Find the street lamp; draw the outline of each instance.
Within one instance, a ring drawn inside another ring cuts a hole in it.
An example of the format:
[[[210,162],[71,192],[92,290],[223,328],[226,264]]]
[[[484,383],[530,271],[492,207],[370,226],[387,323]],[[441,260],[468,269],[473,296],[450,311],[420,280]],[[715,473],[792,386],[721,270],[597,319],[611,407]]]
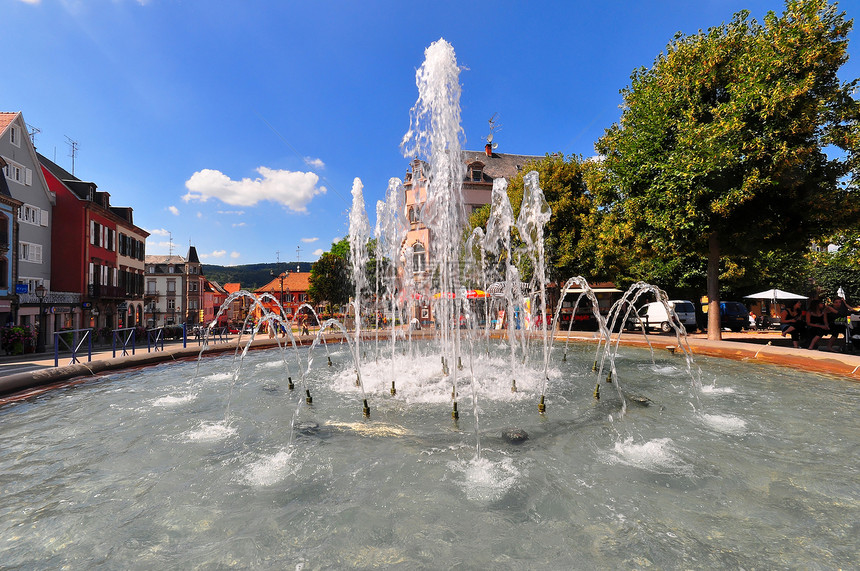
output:
[[[39,284],[36,288],[35,293],[39,299],[40,307],[40,318],[36,349],[35,349],[37,353],[41,353],[45,352],[46,336],[46,319],[44,307],[44,301],[47,291],[43,284]]]
[[[287,271],[282,272],[277,276],[280,282],[280,301],[283,308],[284,302],[284,281],[288,273],[288,269]],[[270,275],[274,277],[274,271],[270,269]],[[283,310],[286,312],[286,309]]]

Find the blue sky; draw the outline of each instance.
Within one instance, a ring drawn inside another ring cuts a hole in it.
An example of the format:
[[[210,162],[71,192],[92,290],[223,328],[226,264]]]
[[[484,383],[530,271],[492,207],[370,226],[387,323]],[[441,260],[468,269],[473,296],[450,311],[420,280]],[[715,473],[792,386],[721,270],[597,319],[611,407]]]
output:
[[[37,150],[71,171],[69,138],[78,143],[74,174],[110,193],[113,205],[134,207],[135,223],[151,232],[146,253],[167,254],[170,237],[178,255],[195,245],[204,262],[224,265],[296,260],[311,261],[346,233],[353,178],[361,178],[371,226],[390,177],[403,178],[408,162],[398,150],[418,94],[414,78],[428,45],[442,37],[453,45],[460,67],[462,120],[468,149],[482,149],[490,118],[496,114],[498,152],[541,155],[556,152],[592,157],[594,143],[619,116],[620,94],[635,67],[649,66],[677,31],[690,34],[728,20],[743,8],[760,21],[769,9],[781,13],[783,2],[759,0],[552,2],[473,2],[186,0],[2,0],[3,43],[7,56],[0,88],[0,111],[22,111],[28,124],[41,130],[35,137]],[[850,19],[860,16],[860,0],[839,2]],[[853,59],[842,69],[843,79],[860,77],[860,63]],[[850,53],[857,53],[857,30],[852,32]]]

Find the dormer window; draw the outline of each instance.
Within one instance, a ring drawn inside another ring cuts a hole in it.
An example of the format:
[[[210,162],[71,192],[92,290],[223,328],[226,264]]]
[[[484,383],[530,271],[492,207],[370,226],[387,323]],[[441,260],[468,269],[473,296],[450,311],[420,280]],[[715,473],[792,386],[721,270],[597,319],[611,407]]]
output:
[[[474,162],[469,165],[469,180],[473,182],[483,182],[483,170],[484,164],[480,162]]]

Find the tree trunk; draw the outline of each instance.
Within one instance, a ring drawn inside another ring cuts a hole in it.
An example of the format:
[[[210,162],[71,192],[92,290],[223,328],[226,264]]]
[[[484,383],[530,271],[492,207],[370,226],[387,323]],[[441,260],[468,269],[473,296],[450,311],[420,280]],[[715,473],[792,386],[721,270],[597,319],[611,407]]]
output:
[[[719,238],[716,231],[712,231],[709,236],[709,245],[707,275],[707,293],[709,302],[708,309],[708,340],[721,340],[719,285],[719,271],[720,249]]]

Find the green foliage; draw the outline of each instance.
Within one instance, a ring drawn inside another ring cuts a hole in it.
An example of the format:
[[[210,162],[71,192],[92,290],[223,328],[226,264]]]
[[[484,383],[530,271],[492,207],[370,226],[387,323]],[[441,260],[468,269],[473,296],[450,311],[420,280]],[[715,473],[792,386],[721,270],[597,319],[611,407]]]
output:
[[[307,262],[282,262],[278,263],[272,263],[250,264],[234,266],[224,266],[208,264],[202,264],[202,273],[207,279],[217,282],[222,285],[226,283],[240,283],[244,289],[253,290],[270,282],[273,274],[277,275],[285,270],[307,272],[311,270],[311,264]]]
[[[346,238],[332,245],[332,250],[322,254],[311,270],[308,294],[315,304],[325,304],[337,306],[347,303],[354,289],[350,278],[349,259],[349,244]]]
[[[739,12],[731,22],[691,36],[677,35],[651,67],[633,72],[630,86],[623,91],[624,105],[621,120],[607,130],[596,146],[605,157],[603,174],[592,189],[607,212],[601,231],[618,252],[627,249],[637,261],[627,267],[630,276],[671,268],[673,258],[687,255],[724,256],[722,265],[713,268],[736,280],[744,259],[762,250],[804,248],[810,239],[826,235],[857,220],[857,195],[845,182],[857,160],[860,108],[851,96],[856,80],[841,84],[836,73],[847,58],[847,35],[853,25],[824,0],[790,0],[782,17],[769,13],[762,25],[748,18],[747,12]]]

